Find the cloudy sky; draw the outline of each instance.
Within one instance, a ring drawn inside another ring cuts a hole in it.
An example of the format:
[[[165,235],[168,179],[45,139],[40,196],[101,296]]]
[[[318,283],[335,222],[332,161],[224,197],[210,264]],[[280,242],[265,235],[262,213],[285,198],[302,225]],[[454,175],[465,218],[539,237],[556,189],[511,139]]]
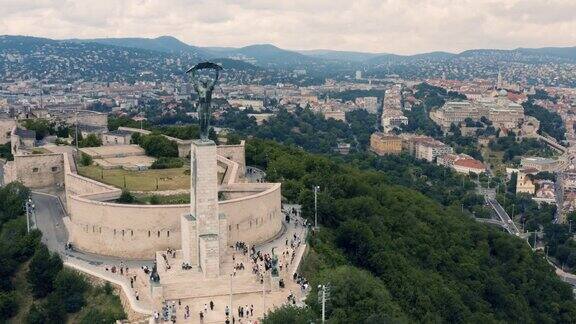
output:
[[[70,38],[123,37],[155,37],[163,35],[172,35],[192,45],[205,46],[242,46],[260,43],[271,43],[286,49],[329,49],[407,54],[440,50],[453,52],[476,48],[503,48],[557,46],[576,46],[576,0],[0,0],[0,34],[38,36],[62,39]]]

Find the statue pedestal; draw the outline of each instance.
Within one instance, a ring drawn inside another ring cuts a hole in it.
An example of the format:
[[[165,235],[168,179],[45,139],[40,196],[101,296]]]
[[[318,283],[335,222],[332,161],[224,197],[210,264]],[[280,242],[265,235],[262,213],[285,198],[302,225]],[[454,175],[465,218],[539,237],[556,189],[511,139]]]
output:
[[[191,206],[189,215],[185,215],[181,218],[182,226],[182,246],[184,259],[192,265],[199,265],[205,276],[218,276],[220,272],[220,223],[218,209],[217,149],[215,143],[210,140],[194,140],[191,144],[191,185],[190,198]]]
[[[279,286],[280,278],[279,276],[271,276],[270,284],[271,284],[270,290],[273,292],[276,292],[280,290],[280,284]]]

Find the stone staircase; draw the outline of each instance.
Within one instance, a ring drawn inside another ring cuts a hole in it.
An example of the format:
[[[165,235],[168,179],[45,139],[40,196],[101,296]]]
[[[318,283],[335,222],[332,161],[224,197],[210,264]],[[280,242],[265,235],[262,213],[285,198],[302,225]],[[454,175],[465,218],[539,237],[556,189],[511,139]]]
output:
[[[214,278],[205,278],[201,273],[197,272],[188,276],[186,281],[176,277],[171,277],[162,282],[163,292],[164,299],[169,300],[189,298],[208,297],[212,296],[227,295],[230,293],[230,275],[219,276]],[[262,291],[262,286],[253,274],[248,270],[243,270],[243,272],[239,272],[232,278],[233,294],[238,294],[258,292]],[[189,279],[193,276],[193,280]]]

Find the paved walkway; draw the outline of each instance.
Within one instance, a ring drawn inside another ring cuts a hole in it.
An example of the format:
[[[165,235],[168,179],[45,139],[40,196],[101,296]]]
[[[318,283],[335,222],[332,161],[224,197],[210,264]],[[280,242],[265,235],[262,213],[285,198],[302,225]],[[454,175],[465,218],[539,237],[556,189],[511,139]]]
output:
[[[68,240],[68,233],[65,227],[64,223],[67,217],[58,196],[38,191],[32,192],[32,199],[36,207],[36,212],[34,216],[37,227],[42,233],[42,242],[52,251],[60,254],[65,265],[99,278],[113,283],[121,287],[133,311],[146,315],[152,315],[152,310],[151,303],[140,300],[136,300],[135,290],[131,288],[129,277],[105,270],[113,266],[120,267],[120,264],[132,270],[131,274],[137,274],[139,269],[144,265],[151,267],[153,262],[149,260],[137,261],[139,260],[123,260],[119,258],[91,254],[68,250],[65,247]],[[140,273],[141,278],[146,275]]]
[[[147,298],[149,292],[140,290],[140,300],[136,300],[135,293],[137,289],[150,289],[146,286],[147,276],[140,270],[142,266],[152,267],[153,260],[124,260],[117,258],[68,250],[64,247],[68,241],[68,234],[64,224],[68,220],[61,201],[54,192],[50,193],[34,191],[31,196],[36,208],[34,222],[43,234],[42,241],[51,251],[58,252],[62,257],[65,265],[113,283],[121,287],[133,310],[141,314],[153,315],[152,301]],[[307,230],[300,215],[300,207],[296,205],[284,205],[285,211],[296,210],[296,214],[291,214],[290,222],[284,222],[284,231],[281,235],[272,240],[256,246],[261,253],[270,254],[274,247],[282,265],[290,264],[283,276],[289,278],[296,272],[306,248],[305,241]],[[293,291],[299,298],[299,305],[304,296],[298,294],[299,286],[291,280],[285,279],[287,287],[278,293],[268,292],[264,295],[252,294],[234,294],[234,305],[254,305],[253,317],[243,319],[245,324],[249,318],[254,320],[263,316],[263,310],[272,307],[277,307],[284,303],[289,292]],[[229,296],[217,296],[213,298],[199,298],[185,301],[190,307],[191,316],[184,322],[193,323],[199,322],[199,312],[203,310],[205,304],[212,300],[216,303],[215,310],[207,312],[203,323],[221,323],[224,319],[224,308],[229,302]],[[131,287],[129,276],[113,273],[109,270],[113,266],[119,268],[121,264],[130,269],[130,275],[138,274],[140,280],[135,289]],[[295,254],[294,260],[290,262],[281,256],[284,251]],[[177,310],[178,318],[182,322],[184,310],[183,306]],[[247,263],[246,271],[251,271]],[[296,247],[298,241],[302,242]]]

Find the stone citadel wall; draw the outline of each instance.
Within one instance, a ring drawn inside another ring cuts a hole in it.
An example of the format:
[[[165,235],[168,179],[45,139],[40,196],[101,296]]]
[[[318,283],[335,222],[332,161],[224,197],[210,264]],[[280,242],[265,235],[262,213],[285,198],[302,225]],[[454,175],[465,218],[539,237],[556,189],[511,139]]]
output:
[[[4,165],[4,178],[6,184],[15,181],[21,182],[28,187],[34,189],[58,186],[59,187],[63,186],[65,179],[63,155],[59,153],[45,154],[19,155],[14,156],[14,161],[10,161]]]
[[[133,205],[110,202],[120,196],[121,190],[81,176],[70,171],[68,160],[65,159],[67,202],[70,220],[67,226],[70,233],[70,240],[75,247],[87,252],[133,259],[153,259],[156,251],[164,250],[168,248],[181,249],[180,216],[190,212],[190,205]],[[276,236],[282,228],[281,197],[281,185],[277,183],[236,183],[223,185],[223,189],[235,198],[219,202],[219,212],[227,221],[228,242],[244,241],[248,244],[260,243]]]

